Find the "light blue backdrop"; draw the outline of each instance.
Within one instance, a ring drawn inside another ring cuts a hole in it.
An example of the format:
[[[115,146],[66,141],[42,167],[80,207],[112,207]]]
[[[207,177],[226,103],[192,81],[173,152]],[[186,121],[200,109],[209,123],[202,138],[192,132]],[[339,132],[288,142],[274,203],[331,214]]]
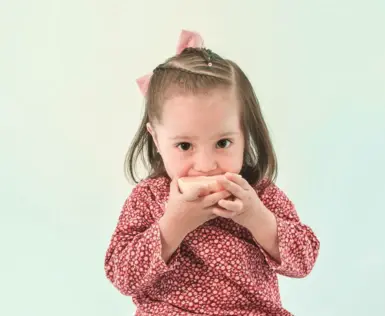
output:
[[[103,268],[104,255],[123,203],[132,188],[123,178],[122,163],[126,148],[137,127],[142,109],[142,99],[134,81],[173,53],[180,30],[184,28],[201,32],[210,48],[238,62],[252,80],[273,136],[280,163],[279,184],[295,202],[302,220],[312,226],[321,240],[321,252],[316,267],[307,279],[281,279],[282,298],[285,307],[298,316],[385,315],[385,249],[384,245],[385,113],[385,1],[358,1],[245,1],[130,1],[60,0],[4,1],[0,3],[0,227],[1,259],[0,314],[5,316],[130,315],[135,311],[130,298],[120,295],[105,278]]]

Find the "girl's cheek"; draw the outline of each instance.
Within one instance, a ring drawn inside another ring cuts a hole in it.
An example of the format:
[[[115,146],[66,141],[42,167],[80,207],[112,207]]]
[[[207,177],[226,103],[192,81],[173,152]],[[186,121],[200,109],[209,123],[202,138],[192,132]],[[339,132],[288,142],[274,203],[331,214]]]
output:
[[[223,169],[227,172],[235,173],[239,173],[241,170],[243,163],[243,153],[239,155],[235,154],[230,155],[225,157],[220,164],[221,169]]]
[[[191,168],[192,167],[191,160],[184,156],[183,153],[178,153],[173,152],[170,156],[166,157],[167,161],[165,161],[167,168],[175,177],[177,175],[182,176],[186,176]]]

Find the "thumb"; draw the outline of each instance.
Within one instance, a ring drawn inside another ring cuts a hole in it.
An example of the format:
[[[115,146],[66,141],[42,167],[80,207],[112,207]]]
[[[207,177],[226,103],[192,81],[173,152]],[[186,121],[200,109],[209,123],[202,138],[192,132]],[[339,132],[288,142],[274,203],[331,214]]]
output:
[[[181,193],[179,189],[179,185],[178,183],[179,177],[177,176],[175,176],[172,180],[170,184],[170,195],[180,195]]]

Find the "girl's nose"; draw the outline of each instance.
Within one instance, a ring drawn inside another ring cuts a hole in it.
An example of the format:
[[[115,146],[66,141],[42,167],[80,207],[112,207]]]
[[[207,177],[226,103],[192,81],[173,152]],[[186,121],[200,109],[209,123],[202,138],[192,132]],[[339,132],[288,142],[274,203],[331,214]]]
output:
[[[194,167],[195,170],[201,173],[207,173],[214,170],[218,167],[217,164],[215,157],[213,154],[202,151],[195,156]]]

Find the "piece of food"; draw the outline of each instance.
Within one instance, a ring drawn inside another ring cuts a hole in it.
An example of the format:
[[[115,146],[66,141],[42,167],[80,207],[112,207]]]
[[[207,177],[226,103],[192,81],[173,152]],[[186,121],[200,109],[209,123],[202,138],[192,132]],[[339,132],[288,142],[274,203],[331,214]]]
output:
[[[221,191],[223,190],[222,186],[216,180],[221,176],[199,176],[197,177],[185,177],[178,179],[178,184],[181,192],[188,197],[197,197],[199,191],[203,188],[207,189],[206,194],[209,194]]]

